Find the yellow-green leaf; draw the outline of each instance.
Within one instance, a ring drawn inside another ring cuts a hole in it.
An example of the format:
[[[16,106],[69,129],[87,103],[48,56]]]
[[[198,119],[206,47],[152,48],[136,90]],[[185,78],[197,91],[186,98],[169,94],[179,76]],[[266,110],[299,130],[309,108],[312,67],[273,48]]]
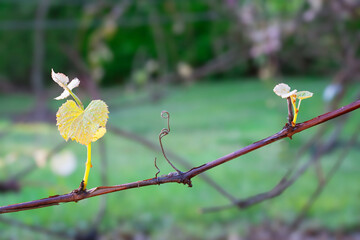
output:
[[[92,137],[92,142],[95,142],[96,141],[105,135],[106,131],[106,128],[104,127],[100,127],[97,131],[93,138]]]
[[[57,125],[60,133],[66,141],[70,138],[82,144],[86,145],[93,141],[95,141],[101,137],[105,132],[101,136],[96,138],[97,133],[100,128],[105,128],[108,117],[108,108],[104,101],[99,100],[95,100],[91,102],[85,110],[83,110],[72,100],[67,100],[59,109],[57,113]],[[99,130],[102,132],[104,130]]]
[[[313,93],[308,91],[300,91],[296,93],[296,96],[297,98],[302,100],[303,99],[309,98],[313,96]]]

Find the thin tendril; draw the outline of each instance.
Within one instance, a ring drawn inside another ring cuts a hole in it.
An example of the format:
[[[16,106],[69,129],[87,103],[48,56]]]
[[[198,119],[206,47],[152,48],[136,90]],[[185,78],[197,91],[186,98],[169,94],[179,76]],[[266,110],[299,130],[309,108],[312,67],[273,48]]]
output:
[[[159,141],[162,152],[164,157],[174,170],[176,170],[180,175],[182,172],[180,170],[175,167],[167,157],[165,153],[164,148],[162,142],[162,138],[170,133],[170,114],[166,111],[162,111],[161,113],[161,117],[165,119],[167,119],[167,128],[163,128],[159,134]]]
[[[167,126],[168,124],[167,130],[169,134],[170,131],[170,121],[169,123],[170,119],[170,114],[166,111],[162,111],[161,113],[161,117],[165,119],[167,119]]]
[[[155,156],[154,164],[156,168],[158,171],[155,175],[156,179],[157,177],[157,176],[160,172],[160,170],[158,166],[157,165],[157,159]]]

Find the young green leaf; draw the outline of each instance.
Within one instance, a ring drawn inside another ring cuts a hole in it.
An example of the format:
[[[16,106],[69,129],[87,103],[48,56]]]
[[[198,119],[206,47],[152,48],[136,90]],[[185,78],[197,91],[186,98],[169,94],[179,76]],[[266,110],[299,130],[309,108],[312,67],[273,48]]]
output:
[[[287,84],[281,83],[277,85],[276,85],[273,90],[277,95],[282,97],[283,98],[289,98],[293,107],[293,113],[289,112],[289,119],[292,119],[291,123],[293,127],[294,126],[296,125],[296,122],[301,102],[302,99],[304,99],[312,97],[313,93],[312,93],[308,91],[303,91],[297,92],[297,90],[294,90],[290,92],[290,88]],[[298,98],[299,100],[298,106],[296,106],[296,102]],[[291,110],[291,106],[290,104],[289,110],[290,112]]]
[[[301,91],[296,93],[296,97],[301,100],[304,99],[309,98],[313,96],[313,93],[308,91]]]
[[[86,145],[92,142],[97,140],[104,135],[106,131],[105,128],[108,117],[108,108],[105,102],[98,100],[91,101],[91,102],[85,110],[83,110],[72,100],[67,100],[59,109],[57,113],[57,125],[61,135],[66,141],[70,138],[84,145]]]

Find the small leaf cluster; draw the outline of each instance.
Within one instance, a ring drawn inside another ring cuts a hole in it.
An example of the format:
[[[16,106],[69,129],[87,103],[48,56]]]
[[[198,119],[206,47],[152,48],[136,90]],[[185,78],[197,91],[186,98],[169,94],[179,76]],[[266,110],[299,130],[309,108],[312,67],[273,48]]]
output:
[[[77,78],[73,79],[69,84],[69,78],[65,75],[61,73],[55,73],[52,69],[52,79],[60,86],[64,89],[63,93],[55,99],[58,100],[64,99],[71,95],[75,101],[71,100],[67,100],[59,109],[56,115],[58,129],[62,137],[67,141],[69,138],[78,142],[81,144],[86,145],[99,139],[106,133],[106,125],[108,117],[108,107],[104,101],[100,100],[92,100],[85,110],[79,98],[73,93],[73,89],[79,86],[80,82]]]
[[[277,95],[283,98],[290,98],[291,102],[293,106],[294,112],[294,117],[292,123],[293,127],[294,125],[295,127],[298,114],[300,108],[301,100],[309,98],[313,96],[313,93],[308,91],[299,91],[299,93],[296,89],[292,91],[289,91],[292,89],[287,84],[281,83],[277,85],[276,85],[273,90]],[[298,99],[299,100],[298,104],[296,107],[296,103]]]

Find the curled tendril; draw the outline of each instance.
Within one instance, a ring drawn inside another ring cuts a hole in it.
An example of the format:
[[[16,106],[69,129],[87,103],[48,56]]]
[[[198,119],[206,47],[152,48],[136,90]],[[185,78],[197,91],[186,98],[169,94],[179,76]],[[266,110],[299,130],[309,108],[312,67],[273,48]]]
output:
[[[170,117],[170,116],[169,112],[168,112],[164,110],[164,111],[161,112],[161,117],[165,119],[169,119]]]
[[[165,119],[167,119],[167,128],[163,128],[160,133],[159,136],[161,138],[169,134],[170,132],[170,114],[166,111],[162,111],[161,113],[161,117]]]
[[[165,111],[162,111],[161,113],[161,117],[165,119],[167,119],[167,128],[163,128],[159,134],[159,141],[162,152],[164,157],[173,169],[177,171],[180,175],[182,172],[180,170],[175,167],[167,157],[164,150],[162,142],[162,138],[170,133],[170,116],[169,112]]]

